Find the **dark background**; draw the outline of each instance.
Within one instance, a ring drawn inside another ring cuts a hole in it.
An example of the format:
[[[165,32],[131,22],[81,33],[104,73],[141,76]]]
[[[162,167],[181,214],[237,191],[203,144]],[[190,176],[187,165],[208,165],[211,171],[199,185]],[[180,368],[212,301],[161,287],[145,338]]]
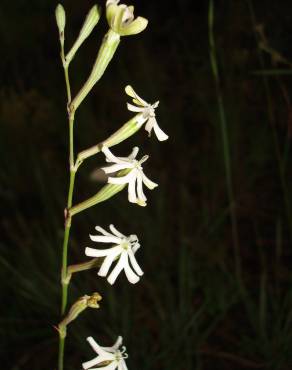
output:
[[[127,98],[122,89],[129,83],[148,101],[160,100],[157,116],[159,124],[171,136],[167,142],[160,144],[155,137],[148,139],[144,129],[112,151],[125,156],[135,144],[151,156],[145,167],[146,174],[160,185],[152,192],[147,191],[148,207],[142,208],[128,203],[125,190],[104,204],[76,216],[73,223],[69,263],[85,262],[84,247],[90,245],[88,234],[94,232],[94,226],[114,223],[123,233],[137,233],[143,246],[137,253],[137,258],[145,273],[139,284],[131,286],[122,275],[112,288],[92,270],[74,276],[70,290],[70,304],[85,293],[99,291],[104,298],[99,311],[87,310],[69,329],[66,353],[66,369],[79,369],[81,362],[92,358],[93,354],[85,340],[90,335],[103,345],[110,345],[119,334],[123,335],[129,356],[128,369],[165,369],[169,370],[264,369],[288,370],[292,368],[292,335],[291,244],[292,230],[291,207],[291,157],[290,142],[292,131],[291,81],[292,45],[292,6],[290,0],[229,0],[215,1],[214,33],[220,82],[216,86],[209,57],[208,1],[173,0],[169,3],[162,1],[134,2],[136,14],[150,19],[148,29],[139,35],[123,38],[116,54],[105,74],[78,111],[76,117],[76,150],[82,150],[107,137],[132,115],[125,108]],[[2,0],[0,7],[0,97],[0,172],[1,232],[0,257],[1,301],[0,306],[1,368],[15,370],[56,369],[57,334],[53,326],[58,323],[60,294],[59,279],[64,208],[68,183],[67,158],[67,126],[65,88],[59,53],[58,35],[54,17],[55,2],[49,0],[13,1]],[[104,16],[80,50],[69,68],[74,96],[88,74],[107,26]],[[74,203],[85,199],[95,193],[103,184],[92,180],[91,172],[103,163],[103,156],[95,156],[80,168],[77,178]],[[94,3],[88,0],[63,2],[67,13],[66,38],[67,51],[77,35],[87,12]],[[226,166],[231,162],[232,198],[226,184]],[[226,121],[220,119],[218,101],[225,114]]]

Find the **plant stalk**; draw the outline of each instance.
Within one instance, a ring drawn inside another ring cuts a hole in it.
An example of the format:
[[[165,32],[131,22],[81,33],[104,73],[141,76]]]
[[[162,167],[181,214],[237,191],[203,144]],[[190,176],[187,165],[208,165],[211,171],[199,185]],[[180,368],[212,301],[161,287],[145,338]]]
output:
[[[232,175],[230,155],[230,150],[229,141],[226,118],[223,96],[220,85],[220,81],[216,53],[216,49],[213,26],[214,28],[214,7],[213,0],[209,0],[209,14],[208,18],[209,28],[209,38],[210,58],[212,71],[215,83],[217,97],[222,138],[224,162],[225,168],[226,184],[230,207],[230,213],[232,233],[233,244],[235,264],[237,278],[241,288],[242,287],[240,254],[237,219],[235,209],[235,205]]]
[[[63,316],[65,312],[67,304],[68,296],[68,286],[69,282],[66,282],[67,271],[68,261],[68,245],[70,234],[72,216],[68,213],[68,209],[72,207],[72,203],[76,171],[74,164],[74,112],[70,112],[68,108],[69,121],[69,160],[70,176],[67,200],[67,206],[65,210],[65,226],[63,243],[62,248],[62,259],[61,282],[62,287],[61,308],[61,316]],[[59,343],[58,366],[58,370],[64,370],[64,357],[65,345],[66,331],[59,331]],[[61,56],[63,64],[67,95],[67,108],[71,101],[71,92],[68,69],[68,66],[65,66],[65,61],[64,48],[62,44],[61,49]]]

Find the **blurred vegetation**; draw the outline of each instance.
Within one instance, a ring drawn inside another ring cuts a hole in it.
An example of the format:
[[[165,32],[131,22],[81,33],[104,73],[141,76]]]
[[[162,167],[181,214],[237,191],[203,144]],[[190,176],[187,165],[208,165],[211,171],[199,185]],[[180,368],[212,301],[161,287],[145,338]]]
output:
[[[291,214],[291,156],[290,143],[292,132],[291,80],[292,46],[292,7],[290,1],[215,0],[214,35],[223,107],[225,111],[234,200],[231,205],[227,190],[221,126],[216,89],[209,58],[208,1],[177,0],[167,7],[163,2],[136,2],[136,12],[150,19],[149,28],[139,36],[123,39],[116,55],[107,72],[76,116],[76,146],[81,150],[108,136],[130,116],[125,107],[124,86],[129,83],[148,101],[160,100],[158,115],[160,125],[170,136],[169,141],[161,145],[141,132],[115,150],[123,155],[136,143],[151,155],[146,171],[161,186],[149,195],[149,205],[144,209],[128,204],[124,191],[108,202],[75,217],[69,255],[72,264],[85,260],[84,247],[89,244],[88,235],[97,224],[105,226],[112,222],[127,233],[138,233],[143,247],[137,254],[146,275],[137,286],[129,286],[123,277],[111,288],[104,279],[97,279],[95,270],[74,275],[70,296],[72,302],[81,295],[97,290],[104,296],[100,311],[87,311],[71,326],[67,350],[67,370],[76,369],[92,355],[84,338],[90,335],[109,345],[119,333],[124,336],[129,356],[128,369],[178,369],[185,370],[266,369],[289,370],[292,363]],[[60,294],[59,277],[64,208],[67,185],[67,125],[65,108],[65,93],[54,14],[55,4],[48,0],[16,1],[2,0],[0,6],[1,76],[0,97],[0,166],[1,236],[0,251],[1,302],[0,306],[1,366],[8,370],[56,369],[57,334],[53,326],[58,323]],[[73,91],[77,91],[90,70],[97,48],[107,27],[104,19],[82,48],[70,68]],[[72,43],[92,2],[87,0],[71,2],[67,0],[63,3],[67,11],[66,46]],[[100,185],[89,176],[104,160],[97,156],[83,166],[77,180],[75,202],[93,194]],[[236,267],[230,213],[232,209],[237,223],[239,246],[239,271]]]

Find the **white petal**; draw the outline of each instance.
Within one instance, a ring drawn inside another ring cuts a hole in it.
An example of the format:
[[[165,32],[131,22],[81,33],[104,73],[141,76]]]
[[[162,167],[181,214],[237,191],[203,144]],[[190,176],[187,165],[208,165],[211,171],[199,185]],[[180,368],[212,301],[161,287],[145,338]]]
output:
[[[102,277],[105,277],[107,275],[110,268],[115,259],[118,255],[117,253],[114,253],[107,255],[102,264],[98,272],[98,275]]]
[[[99,362],[100,364],[100,357],[98,356],[93,359],[83,363],[82,365],[83,369],[88,369],[93,366],[98,364]]]
[[[155,123],[153,127],[155,133],[159,141],[163,141],[167,140],[169,136],[162,131],[160,127],[159,127],[157,122],[155,118]]]
[[[113,234],[114,234],[118,237],[121,238],[125,238],[126,236],[122,234],[122,233],[117,230],[113,224],[112,223],[109,227]]]
[[[125,263],[124,270],[127,278],[129,282],[133,284],[137,283],[140,279],[139,276],[136,275],[130,266],[128,261],[128,257],[127,256],[127,261]]]
[[[125,90],[127,94],[128,95],[133,98],[134,98],[134,102],[136,99],[136,103],[139,105],[144,106],[150,105],[140,97],[129,84],[128,86],[126,86]]]
[[[127,103],[127,108],[129,111],[136,112],[142,112],[144,111],[144,107],[138,107],[133,105],[129,103]]]
[[[107,160],[110,162],[120,164],[124,164],[124,161],[120,159],[121,158],[115,156],[109,149],[108,147],[104,146],[102,149],[102,151],[105,155]]]
[[[143,182],[148,188],[152,190],[153,189],[159,185],[149,179],[143,172],[142,174]]]
[[[135,176],[132,176],[129,182],[128,189],[128,198],[129,202],[134,203],[136,203],[137,199],[136,190],[136,178],[137,180],[136,174],[136,170],[135,172]],[[134,171],[135,170],[131,171],[134,172]]]
[[[140,247],[140,244],[138,243],[136,243],[132,248],[133,253],[135,254]]]
[[[121,362],[120,360],[118,370],[128,370],[128,368],[127,367],[124,359],[121,359]]]
[[[112,347],[114,350],[117,350],[121,345],[123,341],[123,340],[122,336],[118,336],[117,340],[116,341]]]
[[[137,194],[139,199],[145,202],[146,202],[147,199],[143,191],[143,183],[142,174],[139,172],[137,176]]]
[[[108,183],[113,184],[120,184],[118,185],[126,184],[130,181],[133,176],[133,170],[128,173],[128,174],[124,176],[110,177],[108,179]]]
[[[125,90],[126,94],[133,98],[135,97],[135,94],[134,90],[131,85],[127,85],[125,88]]]
[[[108,6],[113,4],[116,5],[121,1],[119,0],[107,0],[106,5],[107,8]]]
[[[109,166],[100,168],[106,173],[106,174],[120,171],[121,170],[128,168],[131,168],[131,164],[128,164],[125,163],[121,164],[116,164]]]
[[[120,336],[119,335],[116,341],[112,347],[101,347],[105,350],[109,352],[113,352],[112,353],[116,352],[121,345],[123,340],[124,339]]]
[[[156,101],[153,105],[152,103],[152,108],[156,109],[158,107],[159,103],[159,101]]]
[[[132,160],[135,159],[139,151],[139,148],[138,147],[134,147],[132,151],[128,157],[128,158]]]
[[[85,250],[85,255],[92,257],[104,257],[108,255],[115,254],[117,255],[121,249],[121,247],[119,246],[115,246],[117,247],[114,247],[106,249],[96,249],[87,247]]]
[[[120,244],[121,240],[122,239],[115,236],[111,236],[95,235],[89,235],[91,240],[96,242],[105,243],[109,243]]]
[[[149,118],[145,126],[145,129],[148,133],[150,137],[150,135],[156,120],[155,117],[149,117]]]
[[[101,227],[100,226],[96,226],[95,229],[96,230],[98,231],[104,235],[111,236],[111,234],[107,231]]]
[[[108,277],[108,281],[112,286],[116,280],[121,271],[124,269],[125,264],[127,261],[127,254],[124,250],[117,264]]]
[[[136,121],[139,128],[148,120],[148,117],[144,117],[144,116],[141,112],[141,114],[136,115]]]
[[[138,242],[138,238],[137,235],[133,234],[131,234],[128,238],[131,243],[135,242],[136,244]]]
[[[132,250],[130,248],[128,251],[129,258],[133,268],[138,275],[141,276],[144,274],[137,262],[137,261]]]
[[[100,356],[107,356],[107,355],[111,356],[113,355],[109,354],[105,351],[104,351],[102,347],[98,345],[98,343],[92,338],[94,337],[88,337],[87,340],[94,351]]]

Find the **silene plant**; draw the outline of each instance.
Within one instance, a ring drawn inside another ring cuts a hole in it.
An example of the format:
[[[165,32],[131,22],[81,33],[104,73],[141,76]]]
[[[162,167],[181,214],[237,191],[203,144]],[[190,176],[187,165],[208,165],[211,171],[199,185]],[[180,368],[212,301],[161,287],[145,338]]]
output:
[[[157,124],[155,110],[160,102],[149,103],[140,97],[130,85],[125,87],[125,91],[131,101],[126,107],[135,115],[105,140],[96,143],[91,147],[76,154],[74,150],[74,127],[75,115],[79,107],[102,76],[115,53],[122,37],[138,34],[146,28],[148,23],[147,19],[134,16],[134,7],[120,4],[118,0],[106,0],[106,13],[109,29],[104,37],[93,66],[88,78],[75,96],[72,96],[69,75],[69,67],[77,51],[94,29],[100,18],[100,9],[95,5],[88,13],[78,36],[72,47],[66,53],[64,48],[66,16],[64,8],[60,3],[57,7],[55,15],[58,28],[61,51],[61,58],[65,79],[67,95],[67,106],[69,129],[69,182],[67,203],[64,214],[65,218],[64,236],[62,250],[62,260],[61,283],[62,290],[61,313],[61,321],[57,327],[59,338],[58,370],[64,370],[64,353],[67,330],[68,325],[80,315],[87,308],[99,308],[100,294],[96,292],[81,297],[68,309],[67,305],[68,289],[72,274],[81,271],[98,268],[98,276],[106,278],[109,284],[114,284],[120,274],[123,270],[130,284],[136,284],[144,274],[136,259],[136,253],[140,246],[138,237],[134,234],[126,235],[112,224],[105,228],[100,225],[95,227],[96,234],[89,236],[93,242],[99,243],[96,248],[85,248],[85,255],[93,258],[86,262],[74,265],[68,266],[68,248],[72,221],[75,215],[99,203],[106,201],[125,188],[127,188],[129,202],[146,207],[147,201],[143,186],[151,190],[158,186],[144,173],[143,164],[148,159],[148,155],[140,155],[138,147],[134,147],[128,156],[122,157],[116,156],[111,148],[126,140],[144,126],[149,136],[154,133],[159,141],[165,141],[168,137]],[[75,178],[77,172],[84,161],[99,153],[104,157],[106,164],[102,169],[107,175],[107,183],[93,196],[77,205],[73,205],[73,198]],[[106,347],[99,345],[97,337],[88,336],[87,341],[95,353],[95,357],[82,364],[83,369],[127,370],[126,361],[128,356],[122,342],[122,336],[118,337],[112,347]],[[100,247],[104,243],[106,248]]]

